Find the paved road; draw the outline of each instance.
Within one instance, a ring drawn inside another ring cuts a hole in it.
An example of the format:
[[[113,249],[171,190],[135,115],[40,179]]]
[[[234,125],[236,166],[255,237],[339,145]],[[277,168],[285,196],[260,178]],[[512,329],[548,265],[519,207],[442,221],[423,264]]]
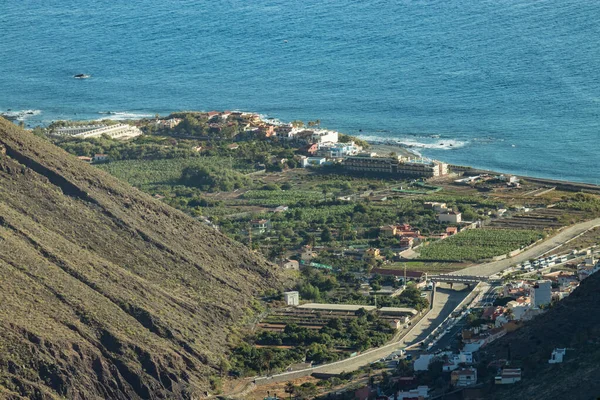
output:
[[[404,337],[400,341],[388,344],[379,348],[371,350],[357,356],[341,361],[314,367],[304,370],[284,373],[275,375],[271,377],[261,377],[256,379],[256,384],[266,384],[290,380],[309,375],[315,372],[322,373],[338,373],[355,370],[370,363],[375,362],[397,350],[405,348]],[[449,289],[447,285],[442,285],[436,290],[435,299],[432,310],[422,319],[415,324],[406,336],[409,344],[414,343],[424,338],[446,318],[454,309],[468,294],[469,290],[456,290],[457,288],[462,289],[463,285],[454,285],[454,289]]]
[[[432,311],[423,319],[399,342],[392,345],[388,345],[371,352],[364,356],[360,356],[355,359],[349,359],[342,364],[326,366],[317,370],[321,373],[339,373],[354,370],[369,363],[377,361],[382,358],[384,358],[394,351],[398,350],[423,339],[445,319],[468,294],[469,290],[456,290],[465,288],[461,285],[454,285],[455,289],[449,289],[447,285],[441,285],[436,289],[435,299]]]
[[[440,325],[470,292],[464,285],[458,284],[453,285],[454,289],[449,289],[449,286],[445,284],[438,284],[436,292],[433,310],[421,324],[421,329],[412,331],[402,339],[407,347],[426,338],[428,334]]]
[[[449,345],[452,350],[458,350],[459,344],[458,336],[462,331],[466,324],[466,318],[463,318],[450,329],[450,331],[445,334],[427,353],[434,353],[439,350],[445,350]]]
[[[491,276],[515,264],[521,263],[530,259],[537,258],[545,253],[592,228],[600,226],[600,218],[589,221],[580,223],[564,229],[557,234],[513,257],[498,261],[481,264],[463,269],[452,273],[458,275],[470,275]]]
[[[499,285],[492,285],[488,287],[487,287],[485,292],[478,303],[474,306],[477,307],[485,307],[493,304],[497,297],[496,290],[498,289]]]

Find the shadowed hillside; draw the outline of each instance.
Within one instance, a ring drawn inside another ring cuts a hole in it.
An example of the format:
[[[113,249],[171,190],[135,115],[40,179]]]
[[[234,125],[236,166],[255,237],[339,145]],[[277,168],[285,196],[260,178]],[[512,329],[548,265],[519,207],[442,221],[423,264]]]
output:
[[[276,267],[248,252],[246,248],[210,228],[138,191],[0,118],[0,304],[0,397],[29,398],[188,398],[201,396],[209,387],[209,377],[218,373],[234,326],[247,318],[254,295],[267,288],[281,286]]]
[[[525,323],[523,327],[491,344],[484,352],[499,358],[508,358],[510,345],[510,358],[513,365],[523,367],[523,381],[512,385],[495,386],[488,398],[507,399],[515,398],[524,399],[597,399],[600,395],[600,381],[596,378],[600,372],[600,290],[600,274],[596,273],[587,279],[567,298],[558,303],[546,313],[529,322]],[[564,362],[560,364],[547,364],[553,348],[568,348]]]

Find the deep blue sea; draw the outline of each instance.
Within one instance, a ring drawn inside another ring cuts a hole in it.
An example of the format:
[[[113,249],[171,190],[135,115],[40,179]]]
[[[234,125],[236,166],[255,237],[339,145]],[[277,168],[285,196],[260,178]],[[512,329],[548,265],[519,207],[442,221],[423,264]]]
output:
[[[24,120],[30,126],[58,119],[104,118],[106,111],[132,117],[185,109],[208,110],[234,109],[258,112],[284,121],[320,119],[325,127],[370,138],[393,139],[413,145],[425,155],[451,162],[535,176],[600,183],[599,153],[600,127],[600,0],[446,0],[442,1],[324,0],[224,0],[218,1],[130,0],[1,0],[0,5],[0,110],[36,110]],[[71,78],[78,72],[92,75],[87,81]]]

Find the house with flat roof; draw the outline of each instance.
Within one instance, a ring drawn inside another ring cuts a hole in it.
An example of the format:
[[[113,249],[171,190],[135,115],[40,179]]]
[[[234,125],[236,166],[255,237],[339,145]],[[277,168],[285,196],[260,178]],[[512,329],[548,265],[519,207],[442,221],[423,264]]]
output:
[[[323,165],[327,163],[327,159],[323,157],[307,157],[302,159],[302,165],[304,168],[312,166],[318,166]]]
[[[451,384],[456,387],[465,387],[475,385],[477,382],[477,372],[476,368],[466,368],[464,369],[456,370],[452,371],[451,376]]]
[[[563,359],[566,353],[566,348],[557,348],[555,349],[554,349],[549,360],[549,364],[562,363]]]
[[[429,386],[419,386],[415,389],[413,389],[406,391],[400,391],[396,393],[397,394],[389,399],[406,400],[411,400],[415,399],[419,400],[424,399],[429,399]]]
[[[284,292],[284,299],[287,305],[298,306],[299,304],[299,292],[297,291],[291,291],[287,292]]]
[[[271,229],[271,223],[269,220],[265,219],[254,219],[256,220],[251,220],[251,228],[259,233],[264,233],[269,230]]]
[[[448,210],[447,205],[446,203],[440,202],[424,202],[424,208],[426,209],[433,210],[436,212],[442,212]]]
[[[395,236],[397,231],[397,227],[394,225],[388,225],[380,227],[379,234],[380,232],[380,236],[387,237],[391,237]]]
[[[285,260],[285,261],[283,264],[283,268],[287,270],[299,270],[299,262],[296,260]]]
[[[446,234],[449,236],[454,235],[458,233],[458,228],[456,227],[447,227],[446,230]]]
[[[438,221],[441,223],[446,223],[457,224],[461,222],[462,220],[462,215],[460,212],[452,211],[446,211],[439,214],[438,215]]]
[[[345,156],[357,154],[362,148],[354,145],[354,142],[346,143],[320,142],[322,143],[316,143],[318,146],[318,154],[325,157],[332,158],[341,158]]]
[[[412,237],[403,236],[402,238],[401,236],[399,243],[401,248],[404,249],[409,249],[413,247],[415,239]]]
[[[93,162],[98,163],[103,162],[107,162],[109,159],[108,155],[106,154],[95,154],[92,159]]]
[[[521,368],[503,368],[500,374],[495,377],[495,384],[513,384],[521,380]]]

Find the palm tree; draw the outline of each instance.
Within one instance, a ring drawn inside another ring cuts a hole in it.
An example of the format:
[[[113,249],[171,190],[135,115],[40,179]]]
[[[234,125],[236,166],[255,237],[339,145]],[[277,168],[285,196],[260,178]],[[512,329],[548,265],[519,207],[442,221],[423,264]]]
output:
[[[292,395],[295,393],[295,389],[296,389],[293,383],[291,382],[287,382],[285,386],[285,392],[289,394],[290,396],[290,400],[292,399]]]

